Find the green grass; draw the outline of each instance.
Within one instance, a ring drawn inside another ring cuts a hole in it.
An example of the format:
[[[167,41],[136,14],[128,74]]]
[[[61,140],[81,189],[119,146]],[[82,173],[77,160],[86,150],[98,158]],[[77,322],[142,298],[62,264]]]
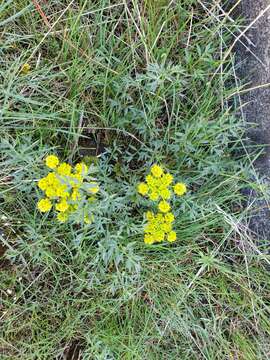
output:
[[[258,184],[252,182],[252,159],[244,152],[243,123],[236,115],[237,101],[231,96],[236,90],[233,54],[224,60],[224,54],[232,42],[232,33],[238,34],[237,26],[221,15],[213,2],[202,2],[212,13],[211,17],[196,0],[168,1],[164,0],[126,1],[39,1],[47,17],[48,25],[30,1],[23,0],[16,2],[5,0],[0,4],[0,51],[1,211],[2,247],[0,320],[1,324],[0,351],[2,359],[188,359],[251,360],[268,359],[270,351],[269,291],[268,256],[264,252],[264,244],[257,244],[247,230],[246,223],[249,210],[244,208],[243,190],[248,187],[259,188]],[[35,181],[44,175],[44,156],[55,152],[64,160],[74,163],[80,158],[96,161],[99,169],[98,177],[103,192],[94,225],[83,228],[68,224],[60,224],[51,216],[42,216],[35,207],[40,195]],[[174,175],[177,180],[186,182],[189,190],[186,196],[174,202],[178,240],[173,244],[166,243],[148,247],[143,244],[143,213],[150,205],[136,194],[136,185],[155,162],[160,163]],[[24,63],[31,64],[31,71],[26,76],[19,72]]]

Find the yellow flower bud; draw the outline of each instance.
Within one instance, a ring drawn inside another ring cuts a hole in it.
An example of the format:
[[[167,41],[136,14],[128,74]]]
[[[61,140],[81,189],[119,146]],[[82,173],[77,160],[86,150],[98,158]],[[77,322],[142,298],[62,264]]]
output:
[[[170,208],[170,204],[166,201],[161,201],[158,206],[159,210],[164,213],[165,213],[169,212]]]
[[[176,241],[177,236],[175,231],[170,231],[167,236],[167,238],[169,242],[173,242]]]
[[[176,195],[181,196],[185,194],[187,190],[186,185],[183,183],[177,183],[174,187],[174,191]]]
[[[37,206],[40,212],[49,212],[51,209],[52,205],[50,200],[48,199],[42,199],[38,202]]]
[[[45,160],[47,167],[52,168],[50,169],[55,169],[58,165],[59,164],[59,160],[57,156],[53,155],[48,155],[50,156],[47,156]]]

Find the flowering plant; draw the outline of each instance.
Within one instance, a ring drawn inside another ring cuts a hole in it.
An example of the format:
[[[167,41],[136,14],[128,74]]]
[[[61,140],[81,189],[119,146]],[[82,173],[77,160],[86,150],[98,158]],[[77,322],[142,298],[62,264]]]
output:
[[[146,214],[147,224],[144,230],[145,231],[144,242],[147,244],[151,244],[165,240],[173,242],[177,239],[176,232],[173,230],[172,225],[175,219],[174,215],[171,211],[171,206],[169,202],[173,195],[174,194],[181,196],[185,194],[187,190],[185,183],[177,183],[173,186],[173,176],[168,172],[165,173],[163,168],[156,164],[151,167],[150,175],[149,173],[146,177],[146,181],[139,184],[137,189],[139,193],[153,201],[158,202],[158,212],[156,213],[149,211]]]
[[[93,215],[90,213],[89,208],[96,200],[95,196],[99,190],[99,186],[95,180],[90,177],[90,170],[87,165],[83,163],[78,163],[73,167],[65,162],[60,163],[58,157],[54,155],[48,155],[45,160],[46,166],[52,170],[46,177],[42,178],[38,181],[38,187],[44,192],[45,197],[40,200],[37,205],[40,212],[49,212],[54,207],[57,214],[58,221],[62,222],[66,222],[78,209],[82,210],[84,222],[90,224],[93,219]]]

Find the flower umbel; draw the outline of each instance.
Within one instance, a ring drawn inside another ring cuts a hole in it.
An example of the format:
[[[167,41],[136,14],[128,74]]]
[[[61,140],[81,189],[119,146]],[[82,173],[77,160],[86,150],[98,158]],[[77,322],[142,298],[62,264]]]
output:
[[[169,242],[173,242],[176,241],[177,236],[175,231],[170,231],[168,234],[167,238]]]
[[[169,212],[170,208],[170,204],[166,201],[161,201],[158,206],[158,208],[162,213],[166,213]]]
[[[30,64],[26,63],[24,64],[23,64],[20,71],[21,73],[26,75],[30,72],[31,68]]]
[[[47,167],[52,168],[50,169],[55,169],[58,165],[59,164],[59,160],[57,156],[53,155],[48,155],[50,156],[47,156],[45,160]]]
[[[167,240],[169,242],[174,242],[177,238],[177,233],[173,230],[172,225],[175,219],[174,214],[170,212],[171,208],[170,200],[174,194],[181,196],[185,194],[187,190],[185,183],[177,183],[173,185],[174,178],[169,172],[165,172],[161,166],[154,164],[150,170],[150,174],[146,175],[145,182],[138,183],[137,189],[138,193],[143,196],[148,197],[151,201],[155,202],[159,201],[157,208],[158,211],[155,215],[152,211],[147,211],[146,214],[147,223],[145,229],[144,242],[149,245]]]
[[[158,165],[156,164],[152,166],[151,169],[151,173],[152,173],[154,177],[159,178],[162,176],[163,172],[163,169]]]
[[[41,199],[38,203],[38,209],[42,212],[49,212],[51,210],[52,206],[52,204],[50,200],[46,198],[47,199]]]
[[[181,196],[185,194],[187,190],[186,185],[183,183],[177,183],[174,187],[174,191],[176,195]]]
[[[45,193],[46,198],[40,200],[37,205],[40,212],[49,212],[53,207],[57,213],[57,220],[62,223],[65,222],[80,208],[82,212],[82,219],[86,224],[90,224],[94,219],[93,214],[89,213],[89,208],[96,200],[96,195],[99,191],[99,186],[97,182],[89,176],[89,169],[87,165],[83,163],[76,164],[74,168],[69,164],[64,162],[60,163],[58,157],[54,155],[48,155],[45,160],[46,166],[53,170],[43,178],[38,181],[38,187]]]
[[[158,213],[156,214],[149,212],[146,215],[148,222],[145,227],[145,235],[144,240],[146,244],[151,244],[161,242],[165,240],[172,242],[176,240],[176,234],[172,229],[172,224],[164,214]]]
[[[147,184],[142,182],[142,184],[141,182],[138,186],[138,192],[142,195],[144,196],[145,195],[148,193],[148,186]]]

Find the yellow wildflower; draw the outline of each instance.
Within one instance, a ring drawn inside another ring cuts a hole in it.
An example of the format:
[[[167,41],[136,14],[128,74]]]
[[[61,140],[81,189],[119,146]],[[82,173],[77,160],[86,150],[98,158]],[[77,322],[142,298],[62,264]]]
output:
[[[147,184],[142,182],[138,185],[138,189],[137,187],[139,193],[144,196],[145,195],[148,193],[148,189],[149,189]]]
[[[162,184],[166,185],[164,186],[168,186],[172,183],[173,179],[173,176],[169,173],[167,173],[163,175],[161,180]]]
[[[58,185],[59,181],[56,176],[55,173],[51,172],[50,172],[45,179],[46,179],[46,180],[49,186],[50,185],[54,185],[52,186]]]
[[[173,223],[175,219],[174,215],[171,211],[171,206],[168,201],[174,193],[180,196],[184,194],[187,190],[185,184],[181,183],[173,184],[174,177],[169,173],[165,173],[161,166],[154,164],[151,168],[150,173],[145,178],[145,182],[140,183],[137,188],[139,193],[144,196],[148,195],[149,199],[153,201],[160,201],[157,207],[159,212],[155,214],[153,212],[149,211],[145,214],[147,221],[144,231],[145,235],[144,240],[146,244],[152,244],[156,242],[160,242],[166,239],[170,242],[174,242],[176,239],[176,233],[173,229]]]
[[[170,204],[166,201],[161,201],[158,206],[159,210],[163,213],[167,213],[170,209]]]
[[[88,182],[84,177],[88,171],[88,167],[83,163],[77,164],[74,168],[66,162],[60,163],[58,157],[54,155],[50,155],[46,157],[45,162],[48,167],[52,169],[45,178],[39,179],[38,186],[45,194],[47,199],[43,199],[38,202],[38,207],[40,211],[45,212],[50,210],[53,205],[57,213],[57,218],[60,222],[64,222],[69,219],[69,215],[76,211],[81,206],[83,211],[83,206],[86,200],[90,204],[96,201],[95,195],[99,190],[99,186],[96,181]],[[93,215],[86,215],[88,216],[83,216],[84,222],[90,224],[94,219]]]
[[[78,163],[77,165],[76,163],[75,170],[78,174],[85,176],[86,174],[87,176],[88,169],[87,165],[83,163]]]
[[[59,213],[58,213],[57,217],[58,221],[63,223],[67,221],[68,219],[68,213],[66,212],[61,212]]]
[[[55,169],[58,165],[59,164],[59,160],[57,156],[53,155],[48,155],[50,156],[47,156],[45,160],[47,167],[52,168],[50,169]]]
[[[163,172],[163,169],[158,165],[156,164],[152,166],[151,169],[151,173],[152,173],[154,177],[158,178],[162,176]]]
[[[174,191],[176,195],[181,196],[185,194],[187,190],[186,185],[183,183],[177,183],[174,187]]]
[[[48,199],[41,199],[38,203],[37,205],[38,209],[42,212],[49,212],[52,206],[52,204],[50,200]]]
[[[45,193],[48,198],[55,197],[57,196],[57,192],[55,188],[51,187],[48,187],[45,192]]]
[[[165,233],[162,231],[158,231],[153,234],[153,235],[155,239],[155,241],[160,242],[162,242],[165,238]]]
[[[175,219],[175,218],[172,212],[167,212],[169,213],[165,214],[165,221],[169,223],[172,223]]]
[[[64,162],[60,164],[57,168],[57,173],[60,175],[66,176],[70,176],[72,168],[70,165]]]
[[[170,232],[172,230],[172,226],[171,223],[166,223],[166,222],[161,225],[162,230],[166,233]]]
[[[47,184],[47,179],[45,178],[43,178],[38,181],[38,186],[41,190],[45,191],[47,187],[48,183]]]
[[[155,178],[151,175],[150,174],[146,176],[146,182],[149,186],[153,186],[155,183]]]
[[[149,196],[150,200],[155,201],[157,201],[159,197],[158,193],[156,192],[151,192]]]
[[[30,64],[26,63],[22,65],[20,72],[26,75],[27,74],[30,72],[31,68]]]
[[[67,190],[67,185],[63,184],[61,185],[59,185],[56,190],[56,193],[58,197],[67,198],[69,196],[69,192]]]
[[[163,222],[164,218],[164,215],[160,213],[157,213],[156,218],[157,223],[161,224],[159,223]]]
[[[61,182],[60,181],[56,176],[54,173],[49,173],[46,178],[47,184],[47,189],[52,187],[56,189],[60,186],[61,186]]]
[[[174,242],[176,240],[177,236],[175,231],[170,231],[167,236],[168,241],[170,242]]]
[[[148,233],[152,233],[156,231],[156,226],[155,222],[151,221],[145,226],[145,232]]]
[[[56,210],[61,212],[65,212],[69,207],[69,205],[65,199],[62,199],[60,202],[55,205]]]
[[[150,211],[147,211],[146,213],[146,217],[148,221],[152,221],[154,218],[154,213]]]
[[[145,244],[149,244],[150,245],[154,243],[155,241],[155,240],[152,234],[145,234],[144,239]]]
[[[171,195],[171,193],[168,189],[164,189],[160,191],[160,195],[162,198],[162,199],[166,200],[170,199]]]

